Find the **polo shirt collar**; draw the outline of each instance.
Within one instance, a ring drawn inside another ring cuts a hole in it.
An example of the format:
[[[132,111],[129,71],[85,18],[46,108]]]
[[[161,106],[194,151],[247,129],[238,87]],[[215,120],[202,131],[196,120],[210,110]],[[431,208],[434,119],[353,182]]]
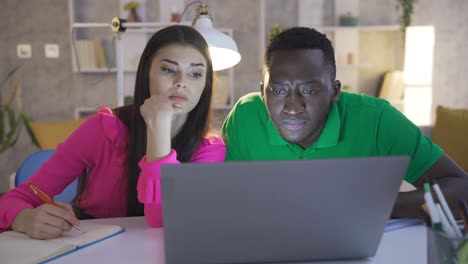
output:
[[[329,112],[325,126],[320,136],[314,144],[318,148],[324,148],[329,147],[336,146],[338,142],[341,123],[338,108],[336,103],[333,103]]]
[[[333,103],[329,112],[325,126],[320,136],[315,143],[308,147],[323,148],[335,146],[338,142],[340,130],[341,123],[338,108],[336,103]],[[276,128],[273,122],[269,116],[268,118],[267,127],[267,131],[269,138],[269,143],[273,145],[286,145],[291,143],[284,140]]]

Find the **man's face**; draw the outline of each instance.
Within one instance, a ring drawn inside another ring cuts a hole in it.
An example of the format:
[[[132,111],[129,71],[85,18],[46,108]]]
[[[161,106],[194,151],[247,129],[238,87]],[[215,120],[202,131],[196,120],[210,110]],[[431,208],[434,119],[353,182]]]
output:
[[[331,81],[330,72],[325,64],[323,52],[318,49],[299,49],[297,50],[274,51],[272,54],[269,67],[269,71],[265,76],[262,88],[262,95],[271,119],[279,132],[284,139],[289,142],[298,144],[304,148],[306,148],[314,143],[319,137],[327,119],[331,104],[337,101],[339,97],[340,85],[339,81]]]

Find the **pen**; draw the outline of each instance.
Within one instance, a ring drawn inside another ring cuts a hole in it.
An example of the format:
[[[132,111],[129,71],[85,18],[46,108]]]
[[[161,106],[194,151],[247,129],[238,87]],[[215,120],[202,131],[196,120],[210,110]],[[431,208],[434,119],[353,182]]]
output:
[[[424,184],[424,192],[425,190],[424,198],[427,206],[429,210],[430,215],[433,228],[437,231],[442,231],[442,225],[441,227],[440,217],[437,211],[437,209],[434,203],[433,198],[431,194],[430,186],[427,182],[425,183]]]
[[[436,181],[434,181],[432,186],[437,196],[442,208],[446,215],[450,225],[455,230],[456,236],[461,237],[463,236],[459,229],[454,217],[450,209],[442,192],[439,186]]]
[[[32,183],[29,183],[28,186],[33,193],[42,201],[45,203],[53,205],[56,205],[52,199],[45,193],[42,190]],[[76,225],[70,223],[75,229],[80,230],[80,228]]]
[[[449,222],[443,211],[441,206],[439,205],[441,204],[436,203],[436,207],[438,212],[440,216],[443,232],[449,237],[452,238],[458,237],[456,233],[449,223]],[[458,228],[457,229],[458,231]]]

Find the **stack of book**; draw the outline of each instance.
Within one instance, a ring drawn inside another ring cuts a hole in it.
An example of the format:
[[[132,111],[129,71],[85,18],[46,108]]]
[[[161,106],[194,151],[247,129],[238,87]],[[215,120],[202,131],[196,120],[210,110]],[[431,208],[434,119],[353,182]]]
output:
[[[77,62],[80,70],[99,69],[103,69],[108,68],[113,61],[113,53],[112,40],[106,39],[96,39],[92,40],[75,40],[75,46]]]

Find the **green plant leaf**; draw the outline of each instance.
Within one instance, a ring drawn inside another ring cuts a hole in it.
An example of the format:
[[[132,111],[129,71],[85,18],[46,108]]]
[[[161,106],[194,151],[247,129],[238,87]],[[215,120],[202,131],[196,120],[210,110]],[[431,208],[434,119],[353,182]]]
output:
[[[397,10],[401,13],[398,20],[403,30],[408,26],[411,24],[411,17],[414,11],[414,4],[417,0],[397,0]]]
[[[36,138],[30,125],[31,120],[21,109],[20,114],[20,116],[26,128],[26,130],[31,139],[32,143],[36,146],[40,148],[37,138]]]
[[[127,3],[124,6],[124,10],[127,11],[132,10],[130,9],[138,8],[140,4],[140,3],[135,1],[131,1]]]
[[[11,71],[7,73],[6,77],[1,81],[0,86],[0,90],[7,81],[21,66],[20,64],[19,66],[17,66],[11,70]]]
[[[5,112],[3,110],[3,106],[0,106],[0,142],[3,142],[4,134],[4,122]]]
[[[15,145],[19,137],[21,130],[21,125],[20,127],[21,123],[19,122],[18,122],[15,130],[17,132],[13,134],[12,133],[12,138],[10,140],[11,146]],[[17,120],[19,121],[21,120]]]
[[[3,112],[3,100],[2,93],[2,89],[1,88],[3,87],[0,86],[0,111]]]
[[[275,24],[274,24],[273,28],[269,31],[268,36],[268,41],[270,42],[279,34],[287,29],[282,27],[277,23]]]
[[[13,91],[5,103],[3,102],[2,91],[3,87],[7,82],[18,70],[22,66],[17,66],[7,73],[7,75],[0,81],[0,154],[2,153],[12,146],[18,141],[23,123],[26,128],[28,134],[31,139],[33,144],[39,147],[38,142],[30,126],[31,121],[24,111],[21,96],[21,82],[15,82]],[[15,111],[12,106],[14,101],[16,102],[19,115],[17,118]]]
[[[1,143],[0,146],[0,154],[7,150],[10,146],[7,141],[5,141]]]
[[[10,128],[6,136],[6,142],[8,142],[9,146],[13,146],[16,142],[17,139],[19,135],[19,129],[18,129],[21,122],[22,121],[21,118],[16,119],[15,114],[12,108],[9,107],[8,110],[8,116]]]
[[[13,109],[9,106],[7,106],[8,118],[9,124],[9,128],[11,133],[14,133],[16,121],[15,123],[15,114]]]

